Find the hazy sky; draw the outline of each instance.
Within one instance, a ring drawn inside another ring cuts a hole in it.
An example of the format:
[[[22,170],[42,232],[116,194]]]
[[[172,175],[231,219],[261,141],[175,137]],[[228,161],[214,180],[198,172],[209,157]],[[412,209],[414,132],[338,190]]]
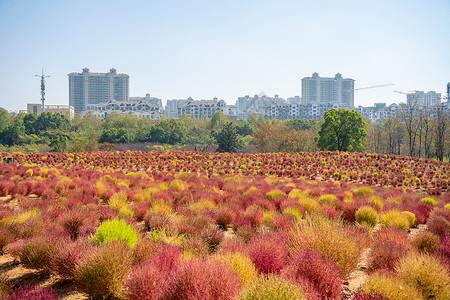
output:
[[[270,96],[277,94],[284,98],[301,94],[301,79],[315,72],[324,77],[332,77],[339,72],[346,78],[356,79],[355,88],[386,84],[396,84],[392,86],[356,91],[354,104],[368,106],[376,102],[402,102],[407,97],[392,91],[434,90],[444,95],[450,76],[450,0],[307,0],[288,1],[280,0],[220,0],[98,1],[0,0],[0,106],[10,110],[26,109],[26,103],[40,103],[40,81],[34,75],[43,71],[51,76],[46,83],[46,104],[68,104],[68,74],[87,67],[93,72],[107,72],[111,67],[130,76],[130,96],[143,96],[147,93],[164,100],[192,98],[200,100],[217,97],[233,105],[239,96],[258,94],[263,91]]]

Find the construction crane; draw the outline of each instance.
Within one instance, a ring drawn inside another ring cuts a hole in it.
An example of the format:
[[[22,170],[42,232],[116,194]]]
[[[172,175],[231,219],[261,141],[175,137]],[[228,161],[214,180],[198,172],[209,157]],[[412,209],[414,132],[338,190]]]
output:
[[[378,85],[366,87],[354,89],[357,91],[358,90],[368,89],[377,88],[381,87],[390,86],[395,85],[393,84],[384,84],[382,85]]]
[[[381,84],[383,85],[378,85],[365,87],[354,89],[355,91],[367,89],[378,88],[380,87],[391,86],[395,84]],[[349,93],[350,103],[354,103],[353,95],[352,94],[352,90],[344,90],[341,92],[347,92]]]
[[[40,77],[41,79],[41,94],[42,108],[42,112],[44,112],[45,93],[45,78],[47,78],[51,76],[49,75],[44,75],[43,68],[42,71],[42,75],[35,75],[36,77]]]

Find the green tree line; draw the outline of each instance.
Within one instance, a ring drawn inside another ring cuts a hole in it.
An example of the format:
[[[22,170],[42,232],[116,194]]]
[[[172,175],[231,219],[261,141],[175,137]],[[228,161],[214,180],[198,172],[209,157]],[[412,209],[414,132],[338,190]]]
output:
[[[441,110],[428,111],[424,110],[408,114],[408,110],[404,110],[392,118],[380,123],[370,123],[363,121],[361,115],[355,111],[335,109],[326,112],[322,120],[266,120],[260,115],[252,114],[245,120],[230,119],[219,111],[210,118],[195,119],[191,116],[184,115],[177,119],[168,119],[154,120],[128,115],[109,114],[103,121],[91,114],[78,115],[72,120],[68,120],[64,115],[45,112],[38,116],[34,114],[11,114],[4,110],[0,110],[0,150],[41,151],[60,151],[73,152],[98,150],[104,144],[107,150],[111,145],[137,143],[166,145],[173,146],[189,145],[195,151],[239,152],[243,151],[272,152],[291,152],[324,150],[359,151],[378,153],[409,155],[429,158],[448,159],[450,152],[450,120],[448,112]]]

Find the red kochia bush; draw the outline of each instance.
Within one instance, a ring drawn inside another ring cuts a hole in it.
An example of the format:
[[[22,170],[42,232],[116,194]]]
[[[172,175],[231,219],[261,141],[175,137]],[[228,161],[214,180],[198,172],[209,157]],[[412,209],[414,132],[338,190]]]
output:
[[[300,251],[295,256],[292,263],[283,270],[282,274],[287,277],[292,279],[300,283],[300,285],[305,282],[309,282],[308,286],[312,286],[320,296],[321,299],[341,299],[343,291],[342,285],[343,283],[343,279],[338,267],[333,261],[324,259],[321,254],[309,251]]]
[[[179,256],[181,253],[177,247],[171,246],[167,246],[159,252],[155,254],[147,261],[134,267],[130,273],[125,278],[124,284],[126,292],[127,299],[131,300],[148,299],[160,299],[167,288],[169,276],[176,268]]]
[[[57,244],[51,256],[50,269],[51,273],[56,274],[65,279],[73,280],[75,275],[75,269],[77,265],[80,261],[86,257],[93,248],[86,239],[84,240],[80,240],[71,243],[68,241],[62,241]]]
[[[168,300],[211,300],[209,299],[221,300],[234,299],[240,290],[240,282],[237,274],[227,265],[214,261],[207,261],[193,260],[179,266],[172,275],[168,283],[167,291],[162,298]]]
[[[285,241],[281,235],[273,234],[268,234],[264,235],[257,236],[249,242],[246,251],[257,269],[261,273],[267,274],[270,273],[279,274],[282,269],[285,265],[287,259],[288,253]]]
[[[21,300],[25,299],[30,300],[57,300],[58,298],[56,292],[54,291],[50,288],[43,288],[36,286],[32,286],[26,285],[21,287],[19,287],[9,298],[5,298],[3,299],[14,300]]]

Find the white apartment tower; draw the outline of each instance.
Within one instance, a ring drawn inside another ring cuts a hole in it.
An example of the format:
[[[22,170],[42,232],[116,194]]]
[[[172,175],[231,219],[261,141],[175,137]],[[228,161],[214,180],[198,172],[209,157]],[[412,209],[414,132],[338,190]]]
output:
[[[347,78],[343,78],[341,74],[337,73],[334,78],[320,77],[318,73],[313,73],[311,77],[306,77],[302,79],[302,104],[324,104],[343,105],[351,108],[354,107],[354,79]]]
[[[428,107],[432,106],[439,105],[441,101],[441,94],[434,91],[425,92],[423,91],[416,91],[413,93],[408,93],[407,96],[407,103],[410,103],[415,106],[424,107]]]
[[[81,112],[86,110],[88,105],[94,105],[111,101],[129,101],[129,76],[126,74],[118,74],[115,69],[110,69],[109,73],[91,73],[88,68],[84,68],[81,73],[72,73],[68,74],[69,80],[69,105],[74,107],[76,113]]]

